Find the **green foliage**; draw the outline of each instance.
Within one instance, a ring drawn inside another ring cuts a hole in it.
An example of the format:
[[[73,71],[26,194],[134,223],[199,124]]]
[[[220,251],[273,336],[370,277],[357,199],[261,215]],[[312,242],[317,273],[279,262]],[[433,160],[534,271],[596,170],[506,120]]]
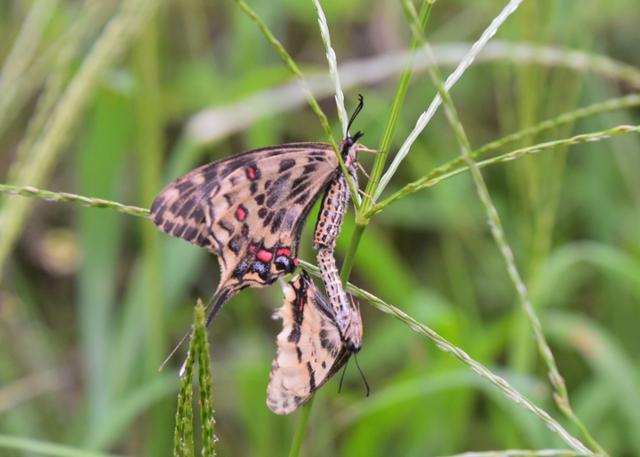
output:
[[[198,249],[157,233],[145,217],[153,195],[172,179],[196,165],[246,149],[288,141],[318,141],[339,131],[326,57],[314,2],[250,0],[233,2],[88,1],[12,1],[0,9],[0,357],[0,455],[159,456],[213,454],[213,413],[210,400],[215,393],[217,452],[226,455],[447,455],[473,450],[469,455],[577,455],[567,448],[572,439],[617,456],[640,455],[640,355],[636,326],[640,287],[638,111],[640,80],[637,28],[640,12],[634,0],[523,3],[447,96],[439,83],[508,2],[501,0],[478,2],[322,2],[349,112],[361,91],[366,105],[355,127],[380,154],[359,157],[371,177],[355,217],[348,217],[338,246],[350,290],[361,302],[365,327],[364,347],[358,358],[374,391],[364,399],[357,371],[350,366],[341,395],[334,380],[321,389],[312,405],[288,418],[271,415],[264,403],[277,326],[268,317],[282,299],[279,287],[244,291],[227,304],[211,330],[215,376],[209,379],[206,333],[195,331],[184,377],[180,379],[175,364],[158,373],[157,367],[191,322],[193,296],[209,296],[217,281],[217,261]],[[548,382],[547,371],[509,276],[517,271],[541,326],[537,342],[546,339],[571,401]],[[416,141],[380,197],[378,180],[440,88],[451,115],[436,115]],[[482,205],[460,148],[476,161],[487,191]],[[506,244],[496,246],[487,224],[494,207]],[[438,71],[429,73],[423,39],[432,45]],[[197,365],[201,404],[194,407],[192,387]],[[301,241],[302,258],[311,258],[308,226]],[[300,74],[318,103],[310,102],[299,84]],[[514,255],[508,270],[501,255],[506,245]],[[386,57],[416,48],[412,60]],[[509,449],[509,454],[482,454],[483,449]],[[42,203],[33,197],[70,204]]]
[[[193,398],[194,366],[197,360],[198,375],[201,442],[202,442],[202,456],[215,456],[214,446],[215,442],[214,427],[215,421],[213,416],[212,385],[209,345],[207,335],[205,311],[202,303],[199,299],[194,311],[194,323],[187,358],[185,363],[179,391],[174,434],[174,457],[195,457],[195,453],[194,432],[193,434],[194,422],[192,404]]]

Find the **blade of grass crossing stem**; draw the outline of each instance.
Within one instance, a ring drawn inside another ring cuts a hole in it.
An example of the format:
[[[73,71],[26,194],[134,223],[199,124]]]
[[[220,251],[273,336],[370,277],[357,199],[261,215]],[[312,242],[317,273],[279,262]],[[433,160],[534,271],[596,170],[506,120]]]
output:
[[[212,396],[212,383],[210,363],[209,344],[207,338],[205,311],[202,301],[198,300],[194,313],[194,326],[179,392],[174,435],[174,457],[195,457],[195,449],[193,429],[193,411],[192,407],[193,395],[193,370],[197,360],[198,366],[199,399],[201,418],[201,431],[202,455],[208,457],[215,457],[215,440],[214,427],[215,423]]]
[[[362,211],[358,214],[357,223],[363,225],[368,218],[366,216],[367,212],[373,204],[371,197],[377,189],[382,174],[384,169],[400,114],[406,95],[413,71],[414,60],[417,48],[420,44],[419,38],[414,36],[410,49],[410,56],[405,68],[399,80],[389,116],[377,154],[371,172],[371,176],[365,189],[365,196],[363,200]],[[421,8],[420,15],[419,25],[421,33],[425,30],[430,14],[434,2],[424,2]],[[362,214],[364,218],[359,217]]]
[[[561,410],[580,430],[583,436],[590,446],[602,455],[607,455],[603,449],[594,439],[583,423],[579,419],[571,409],[567,388],[557,366],[554,356],[547,342],[542,329],[542,325],[532,305],[527,288],[516,265],[513,253],[505,234],[500,217],[492,201],[483,177],[478,166],[471,157],[472,148],[465,131],[460,121],[454,104],[443,82],[438,69],[436,65],[430,65],[428,69],[432,81],[436,86],[443,103],[446,117],[453,130],[461,150],[461,154],[471,173],[479,197],[486,213],[492,235],[504,259],[509,276],[519,297],[522,309],[530,324],[532,332],[542,358],[547,366],[549,380],[554,390],[554,399]]]
[[[251,9],[247,3],[242,0],[234,0],[239,8],[256,24],[267,40],[273,47],[283,61],[294,75],[298,77],[301,85],[307,97],[307,101],[319,120],[333,149],[341,169],[346,179],[354,206],[359,207],[361,200],[356,188],[355,184],[351,178],[345,165],[337,144],[333,136],[332,131],[327,118],[306,82],[302,73],[298,66],[277,38],[273,34],[255,11]]]

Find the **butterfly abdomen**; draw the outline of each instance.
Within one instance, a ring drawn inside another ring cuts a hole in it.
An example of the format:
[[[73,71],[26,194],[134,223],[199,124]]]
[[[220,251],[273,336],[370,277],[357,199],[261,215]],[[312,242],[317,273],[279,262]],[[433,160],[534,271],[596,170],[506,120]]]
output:
[[[326,191],[321,205],[315,230],[313,247],[316,251],[324,248],[333,251],[335,248],[337,238],[339,235],[346,210],[349,200],[349,190],[345,176],[341,174],[330,183]]]

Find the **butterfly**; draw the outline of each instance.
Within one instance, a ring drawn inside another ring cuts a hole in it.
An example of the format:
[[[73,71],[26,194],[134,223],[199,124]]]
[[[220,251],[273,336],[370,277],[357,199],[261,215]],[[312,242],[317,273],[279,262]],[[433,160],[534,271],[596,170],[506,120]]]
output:
[[[273,361],[267,393],[267,405],[275,414],[288,414],[294,411],[311,397],[315,391],[327,381],[347,362],[353,351],[345,342],[337,323],[333,308],[328,304],[306,272],[302,270],[300,274],[294,277],[284,288],[285,297],[283,306],[273,315],[282,319],[284,327],[277,337],[277,353]],[[358,307],[351,307],[354,332],[359,332],[358,339],[362,339],[362,323]]]
[[[326,143],[311,142],[307,143],[292,143],[252,150],[201,166],[172,182],[152,202],[149,218],[160,230],[206,249],[217,256],[220,269],[220,281],[213,298],[207,324],[211,322],[225,302],[236,293],[247,287],[262,287],[272,284],[276,279],[294,271],[298,263],[296,258],[301,230],[311,208],[321,193],[327,191],[331,184],[344,179],[332,146]],[[348,135],[341,143],[340,153],[350,173],[355,174],[358,151],[367,149],[357,142],[363,133],[358,132],[352,136]],[[349,127],[363,106],[362,95],[349,123]]]

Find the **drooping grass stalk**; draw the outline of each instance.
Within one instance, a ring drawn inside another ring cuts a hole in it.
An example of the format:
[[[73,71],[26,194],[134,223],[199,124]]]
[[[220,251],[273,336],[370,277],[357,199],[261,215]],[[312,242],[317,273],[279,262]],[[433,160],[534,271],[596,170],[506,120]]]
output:
[[[365,216],[373,204],[372,196],[379,185],[380,181],[390,150],[396,128],[414,68],[416,51],[420,44],[419,40],[415,35],[412,40],[406,65],[398,83],[387,122],[370,175],[370,178],[365,189],[365,196],[363,202],[362,209],[356,216],[356,223],[359,225],[366,225],[368,218]],[[423,2],[418,23],[415,26],[419,29],[420,33],[424,33],[430,14],[432,8],[435,1]],[[409,7],[408,2],[403,2],[405,9]]]
[[[199,405],[200,403],[201,423],[202,456],[215,457],[215,440],[214,427],[215,423],[212,396],[212,385],[209,348],[207,337],[205,311],[203,302],[199,299],[194,310],[194,318],[193,331],[179,391],[174,434],[174,457],[195,457],[195,447],[193,431],[193,412],[192,408],[193,394],[193,372],[195,363],[198,362]]]
[[[605,140],[613,136],[629,133],[640,133],[640,125],[620,125],[612,128],[600,131],[577,135],[564,139],[545,142],[503,153],[489,159],[475,163],[481,168],[494,164],[512,161],[525,156],[568,146]],[[432,187],[442,181],[459,174],[468,169],[463,158],[457,158],[443,165],[433,169],[425,176],[404,186],[389,197],[376,204],[366,216],[372,217],[394,202],[422,189]],[[488,150],[480,154],[476,151],[469,156],[472,158],[478,158],[488,152]]]
[[[523,0],[510,0],[498,16],[496,16],[467,53],[464,58],[446,80],[444,85],[447,90],[450,90],[464,73],[487,43],[495,34],[508,17],[516,11]],[[419,117],[413,130],[400,148],[387,170],[381,178],[379,184],[374,190],[373,194],[374,200],[377,200],[397,170],[400,164],[409,152],[414,142],[426,127],[442,102],[441,98],[438,94],[434,99],[427,110]]]
[[[69,137],[73,127],[86,107],[95,88],[105,71],[124,50],[132,38],[137,33],[158,4],[160,0],[136,0],[124,4],[121,11],[107,26],[80,68],[55,108],[50,121],[28,155],[30,159],[29,165],[23,168],[15,181],[37,186],[46,180]],[[0,209],[0,273],[7,257],[24,223],[30,208],[30,201],[15,199],[6,202]]]
[[[135,206],[127,205],[114,201],[84,196],[66,192],[55,192],[38,188],[31,186],[19,186],[4,184],[0,184],[0,193],[37,198],[53,202],[61,202],[77,204],[82,206],[96,208],[107,208],[122,213],[140,217],[147,217],[149,213],[148,209]]]
[[[345,165],[334,137],[327,118],[322,110],[305,80],[304,76],[298,66],[277,38],[273,34],[268,27],[257,14],[244,0],[234,0],[239,7],[249,18],[255,22],[267,40],[274,48],[280,57],[294,75],[297,76],[302,88],[306,95],[308,103],[318,118],[336,155],[339,164],[348,184],[352,200],[355,206],[359,208],[360,197],[357,191],[355,184],[351,178]]]
[[[469,367],[480,376],[490,382],[500,390],[507,399],[523,407],[541,420],[566,443],[579,454],[594,455],[580,440],[574,437],[558,422],[545,411],[536,405],[519,392],[503,378],[495,374],[488,368],[468,355],[464,350],[454,345],[435,331],[423,323],[419,322],[403,311],[372,294],[348,282],[346,286],[347,291],[359,298],[368,302],[381,311],[397,319],[406,325],[413,331],[430,339],[442,351],[451,355]],[[312,264],[301,260],[300,264],[314,276],[319,277],[319,269]]]
[[[554,390],[554,399],[561,410],[580,430],[586,441],[601,455],[607,455],[603,448],[597,443],[581,420],[576,416],[571,407],[567,388],[557,366],[554,356],[546,340],[541,323],[531,303],[528,290],[517,267],[513,252],[506,237],[499,214],[492,201],[485,181],[478,166],[471,157],[472,147],[460,120],[453,101],[442,80],[437,66],[432,64],[429,68],[429,75],[436,86],[444,104],[445,114],[459,144],[462,156],[471,174],[479,197],[484,207],[492,235],[504,259],[509,276],[519,297],[520,303],[529,323],[540,354],[547,367],[549,380]]]

